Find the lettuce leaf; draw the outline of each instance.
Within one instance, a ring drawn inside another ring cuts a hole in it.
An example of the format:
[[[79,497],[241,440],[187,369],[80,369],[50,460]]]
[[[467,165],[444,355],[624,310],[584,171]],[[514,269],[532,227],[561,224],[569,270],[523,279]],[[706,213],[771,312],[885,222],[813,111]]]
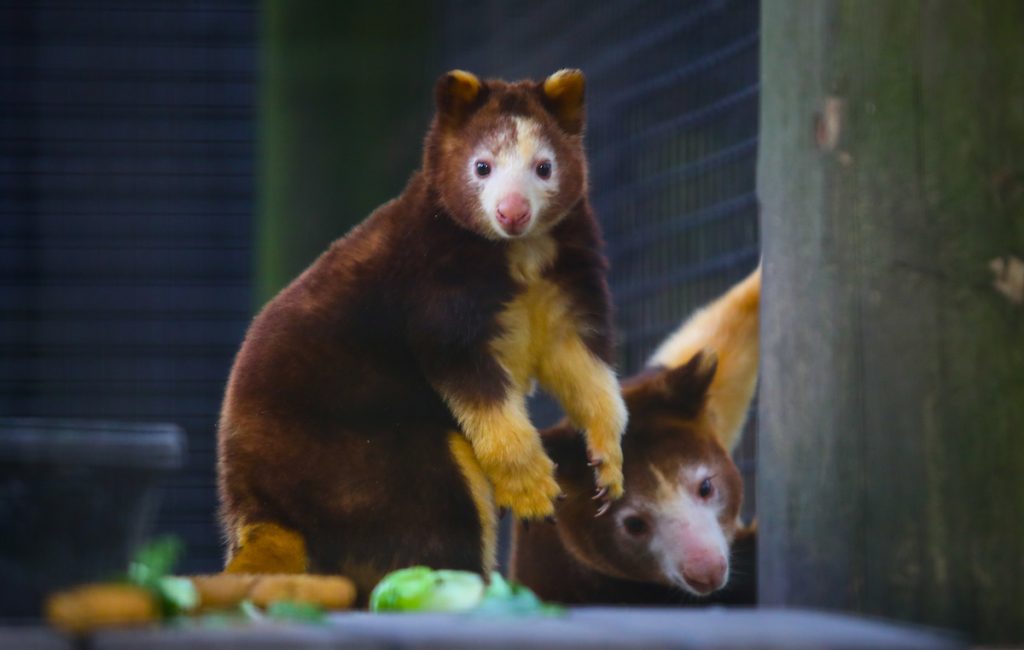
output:
[[[486,587],[480,575],[472,572],[448,570],[434,570],[424,566],[417,566],[389,573],[373,590],[370,600],[370,610],[377,612],[468,612],[485,615],[527,615],[531,614],[556,615],[562,612],[561,608],[543,603],[529,588],[506,580],[497,572],[491,573],[490,582]]]
[[[479,604],[484,594],[484,581],[478,574],[464,571],[434,570],[424,566],[416,566],[389,573],[373,590],[370,600],[370,611],[462,612],[470,610]]]

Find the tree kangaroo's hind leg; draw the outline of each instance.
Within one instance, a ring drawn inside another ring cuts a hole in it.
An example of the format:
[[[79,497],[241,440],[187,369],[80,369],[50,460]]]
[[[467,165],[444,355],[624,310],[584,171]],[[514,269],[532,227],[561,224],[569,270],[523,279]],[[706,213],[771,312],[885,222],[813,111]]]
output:
[[[304,573],[308,570],[309,562],[305,540],[299,533],[274,523],[266,522],[241,523],[233,534],[233,550],[229,555],[225,569],[225,573]]]

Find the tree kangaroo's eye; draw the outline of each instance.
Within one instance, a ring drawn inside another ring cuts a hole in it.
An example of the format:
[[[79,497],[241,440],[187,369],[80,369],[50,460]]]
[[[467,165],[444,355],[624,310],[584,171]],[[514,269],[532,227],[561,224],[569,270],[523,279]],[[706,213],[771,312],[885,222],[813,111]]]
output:
[[[698,494],[701,498],[706,499],[710,497],[714,492],[714,487],[712,483],[711,478],[705,478],[700,484],[698,490]]]
[[[536,172],[538,176],[542,179],[546,179],[550,178],[552,170],[552,165],[550,161],[544,161],[537,164],[536,168]]]
[[[647,522],[643,517],[635,515],[631,515],[624,518],[622,524],[628,534],[635,537],[640,537],[646,535],[649,530],[649,526]]]
[[[490,164],[484,161],[477,161],[475,164],[475,170],[478,177],[487,177],[491,172],[491,168]]]

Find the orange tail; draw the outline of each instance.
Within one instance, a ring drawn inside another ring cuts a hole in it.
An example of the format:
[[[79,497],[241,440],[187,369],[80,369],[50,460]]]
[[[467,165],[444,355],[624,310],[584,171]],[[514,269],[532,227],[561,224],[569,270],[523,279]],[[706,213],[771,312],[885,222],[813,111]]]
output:
[[[661,345],[648,362],[649,366],[677,367],[687,362],[697,353],[703,350],[714,352],[718,360],[718,368],[708,392],[707,408],[714,421],[723,445],[731,451],[739,440],[756,385],[759,359],[759,310],[761,279],[760,264],[748,277],[733,287],[723,296],[698,311]]]

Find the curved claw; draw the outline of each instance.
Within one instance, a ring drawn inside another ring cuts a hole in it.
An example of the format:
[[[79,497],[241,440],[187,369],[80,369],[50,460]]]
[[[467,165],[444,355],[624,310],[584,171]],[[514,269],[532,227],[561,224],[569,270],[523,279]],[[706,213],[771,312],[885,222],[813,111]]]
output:
[[[605,501],[598,509],[595,515],[595,518],[601,517],[603,515],[609,510],[611,506],[611,502]]]
[[[600,467],[604,463],[603,459],[599,458],[594,458],[588,462],[588,466],[594,468]]]
[[[550,516],[545,517],[545,522],[554,526],[557,522],[556,518],[552,515],[548,515]]]
[[[602,486],[596,490],[595,494],[591,498],[596,501],[604,499],[608,492],[608,486]]]
[[[559,501],[563,501],[567,498],[567,494],[563,492],[556,496],[556,500]]]

